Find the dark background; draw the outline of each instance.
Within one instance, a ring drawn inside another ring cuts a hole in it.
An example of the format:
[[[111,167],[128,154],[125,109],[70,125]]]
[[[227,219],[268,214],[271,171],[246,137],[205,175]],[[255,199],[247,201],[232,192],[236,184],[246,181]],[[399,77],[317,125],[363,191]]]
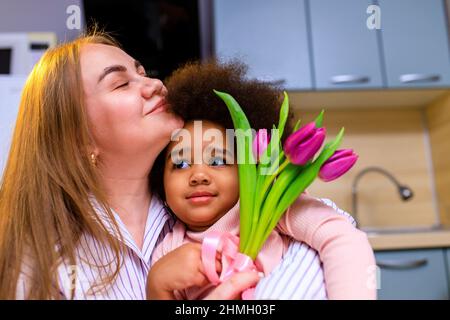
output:
[[[120,0],[84,0],[85,17],[88,28],[97,23],[99,27],[112,34],[120,43],[125,51],[144,65],[149,76],[163,79],[178,67],[188,61],[200,59],[200,50],[198,8],[197,0],[130,0],[126,1]]]

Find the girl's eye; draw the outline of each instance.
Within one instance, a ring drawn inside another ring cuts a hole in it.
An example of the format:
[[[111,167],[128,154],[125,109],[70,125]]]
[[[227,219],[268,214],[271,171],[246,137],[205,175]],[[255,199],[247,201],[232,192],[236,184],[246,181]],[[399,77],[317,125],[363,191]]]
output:
[[[184,169],[189,167],[189,166],[188,162],[184,160],[181,160],[174,163],[173,167],[177,169]]]
[[[128,86],[129,82],[126,82],[122,84],[115,88],[116,89],[117,89]]]
[[[216,157],[212,158],[209,162],[209,165],[214,166],[222,166],[226,165],[226,160],[224,158],[220,157]]]

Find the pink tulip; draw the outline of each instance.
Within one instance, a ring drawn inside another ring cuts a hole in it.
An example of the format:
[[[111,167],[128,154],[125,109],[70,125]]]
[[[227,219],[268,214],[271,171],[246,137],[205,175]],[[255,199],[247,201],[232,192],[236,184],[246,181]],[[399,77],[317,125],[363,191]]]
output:
[[[326,182],[334,180],[338,178],[348,171],[349,171],[351,167],[355,164],[358,158],[358,155],[354,153],[352,149],[341,149],[343,150],[338,150],[324,163],[319,172],[319,178]]]
[[[253,141],[253,154],[256,161],[259,162],[259,160],[264,151],[266,150],[270,140],[270,137],[268,136],[267,129],[259,129]]]
[[[299,165],[303,165],[310,161],[321,147],[325,139],[326,133],[325,128],[317,128],[314,122],[310,123],[291,134],[287,139],[284,146],[284,150],[286,155],[293,164]]]

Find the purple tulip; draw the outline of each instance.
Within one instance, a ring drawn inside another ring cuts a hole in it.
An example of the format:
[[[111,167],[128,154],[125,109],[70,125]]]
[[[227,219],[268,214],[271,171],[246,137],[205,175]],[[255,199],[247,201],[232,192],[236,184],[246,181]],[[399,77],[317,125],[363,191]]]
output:
[[[259,129],[253,141],[253,155],[257,162],[259,162],[259,159],[265,150],[266,150],[270,140],[270,137],[268,136],[267,129]]]
[[[354,153],[352,149],[341,149],[343,150],[338,150],[324,163],[319,172],[319,178],[326,182],[334,180],[338,178],[348,171],[356,162],[358,158],[358,155]]]
[[[325,128],[317,128],[314,122],[310,123],[291,134],[287,139],[284,146],[284,150],[286,155],[289,159],[291,163],[298,165],[303,165],[310,161],[321,147],[325,139],[326,133]]]

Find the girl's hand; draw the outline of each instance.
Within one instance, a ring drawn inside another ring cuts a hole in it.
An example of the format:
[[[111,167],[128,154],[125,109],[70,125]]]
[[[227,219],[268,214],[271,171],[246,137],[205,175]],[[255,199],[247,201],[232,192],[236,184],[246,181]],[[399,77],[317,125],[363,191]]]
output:
[[[201,244],[197,243],[189,243],[183,245],[164,256],[153,265],[149,273],[147,281],[147,299],[174,299],[174,290],[182,290],[194,286],[206,286],[209,282],[204,273],[201,257]],[[221,263],[217,260],[216,267],[217,271],[221,272]]]
[[[147,281],[147,299],[153,300],[158,299],[170,300],[175,299],[174,294],[174,290],[182,290],[194,286],[206,286],[209,282],[204,273],[201,257],[201,244],[195,243],[188,243],[178,248],[164,256],[154,264],[149,273]],[[224,300],[239,299],[242,292],[247,289],[256,285],[260,278],[256,272],[242,272],[234,275],[228,280],[224,282],[214,289],[205,299],[210,300]],[[221,270],[220,256],[216,261],[216,270],[219,274]]]
[[[245,290],[255,286],[259,282],[260,278],[257,272],[251,271],[247,272],[242,272],[234,274],[231,278],[221,284],[212,291],[204,300],[227,300],[240,299],[241,293]]]

